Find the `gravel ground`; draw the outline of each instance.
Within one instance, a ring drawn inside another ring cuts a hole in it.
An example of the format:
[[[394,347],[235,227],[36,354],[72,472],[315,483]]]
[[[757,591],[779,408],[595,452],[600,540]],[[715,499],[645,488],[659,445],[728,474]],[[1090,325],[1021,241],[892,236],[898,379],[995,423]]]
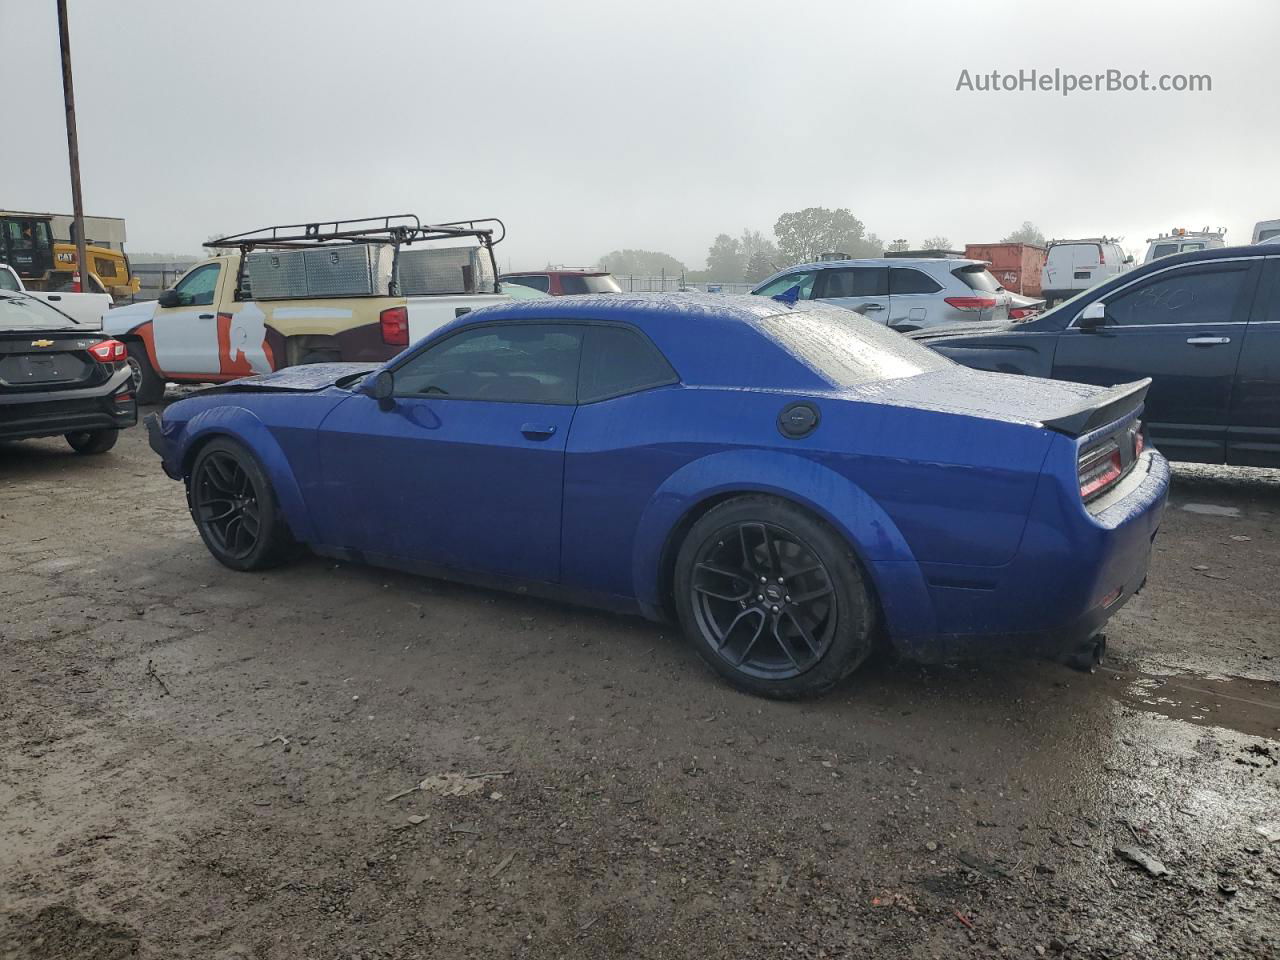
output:
[[[820,701],[784,705],[741,696],[717,682],[669,627],[312,558],[264,575],[231,573],[208,557],[186,513],[181,487],[162,476],[140,430],[129,431],[110,455],[79,459],[58,441],[0,445],[0,959],[156,958],[677,957],[1280,957],[1280,563],[1280,472],[1179,468],[1147,589],[1112,622],[1108,661],[1092,676],[1037,662],[928,668],[879,659]]]

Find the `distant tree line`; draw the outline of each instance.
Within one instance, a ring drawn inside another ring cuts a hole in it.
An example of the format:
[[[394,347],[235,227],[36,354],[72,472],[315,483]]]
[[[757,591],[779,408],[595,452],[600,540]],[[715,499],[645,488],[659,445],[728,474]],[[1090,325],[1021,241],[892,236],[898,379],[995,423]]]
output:
[[[689,282],[719,281],[755,283],[784,268],[832,254],[854,258],[883,256],[885,251],[895,252],[913,249],[951,249],[950,239],[942,235],[926,237],[917,248],[903,237],[886,244],[847,208],[811,207],[784,213],[775,222],[771,237],[745,227],[738,235],[719,233],[709,247],[704,270],[690,270],[676,258],[664,252],[635,249],[618,249],[599,258],[597,265],[619,276],[682,276]],[[1045,244],[1044,236],[1032,222],[1024,221],[1021,226],[1003,238],[1002,242]]]

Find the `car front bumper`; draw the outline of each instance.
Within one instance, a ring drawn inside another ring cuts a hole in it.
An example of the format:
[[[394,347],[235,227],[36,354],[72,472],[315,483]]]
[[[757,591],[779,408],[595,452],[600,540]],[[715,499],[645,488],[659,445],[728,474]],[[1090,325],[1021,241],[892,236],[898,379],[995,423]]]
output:
[[[118,398],[126,392],[130,374],[126,367],[114,373],[106,383],[95,387],[0,395],[0,439],[26,439],[108,429],[124,429],[137,424],[137,407],[131,393],[123,402]]]

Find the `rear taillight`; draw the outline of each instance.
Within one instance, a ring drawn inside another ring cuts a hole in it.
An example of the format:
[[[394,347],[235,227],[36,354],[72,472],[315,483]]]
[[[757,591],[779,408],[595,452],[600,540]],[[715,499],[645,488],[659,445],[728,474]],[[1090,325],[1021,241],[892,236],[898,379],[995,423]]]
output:
[[[1120,449],[1115,440],[1110,440],[1105,443],[1082,453],[1078,462],[1078,471],[1080,495],[1086,501],[1099,495],[1121,478],[1123,471],[1123,461]]]
[[[1038,308],[1013,308],[1009,310],[1009,319],[1023,319],[1032,316],[1038,312]]]
[[[88,352],[98,361],[104,363],[124,362],[127,357],[127,348],[121,341],[110,339],[100,342],[88,348]]]
[[[995,297],[947,297],[945,302],[956,309],[970,311],[977,311],[994,308],[998,302]]]
[[[133,401],[134,399],[134,395],[131,391],[125,390],[114,395],[114,402],[119,405],[123,405]]]
[[[1141,455],[1145,447],[1145,442],[1144,437],[1140,425],[1135,429],[1134,444],[1134,454],[1135,460]]]
[[[380,312],[379,317],[383,342],[389,345],[398,346],[407,346],[409,342],[409,333],[407,307],[399,306],[386,309]]]

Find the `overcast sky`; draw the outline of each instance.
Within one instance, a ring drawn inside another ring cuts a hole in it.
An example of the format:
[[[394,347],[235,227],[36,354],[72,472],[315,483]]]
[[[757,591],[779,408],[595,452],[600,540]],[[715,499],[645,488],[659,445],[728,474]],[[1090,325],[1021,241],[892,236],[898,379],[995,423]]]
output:
[[[589,263],[618,246],[658,249],[700,269],[715,233],[771,228],[779,213],[808,206],[847,207],[883,240],[944,234],[956,244],[996,240],[1028,218],[1051,236],[1120,235],[1133,250],[1169,226],[1227,226],[1229,240],[1246,243],[1255,220],[1280,217],[1280,103],[1275,92],[1280,5],[1269,0],[1032,3],[880,2],[603,2],[599,0],[396,2],[221,0],[217,3],[69,0],[86,213],[126,217],[131,251],[196,251],[207,236],[281,222],[410,211],[435,221],[496,214],[508,222],[509,239],[499,250],[502,268]],[[0,155],[0,207],[60,212],[70,209],[54,0],[0,0],[4,102]],[[960,71],[1077,71],[1211,74],[1210,93],[957,93]]]

